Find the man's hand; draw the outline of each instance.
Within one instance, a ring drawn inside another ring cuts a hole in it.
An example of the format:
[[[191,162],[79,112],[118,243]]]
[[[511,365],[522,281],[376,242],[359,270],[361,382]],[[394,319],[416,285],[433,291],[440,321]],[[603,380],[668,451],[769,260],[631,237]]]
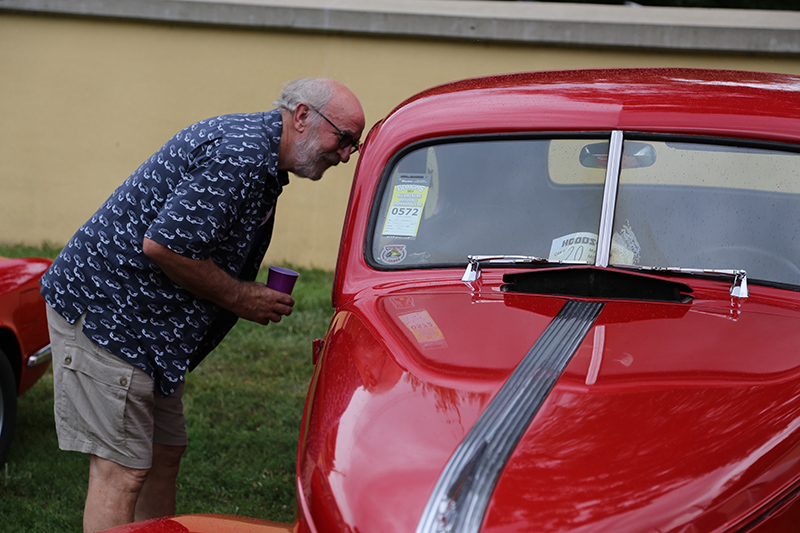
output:
[[[279,322],[283,316],[290,315],[295,301],[290,295],[268,288],[265,284],[256,282],[238,282],[241,288],[241,293],[229,309],[244,319],[267,325],[270,322]]]
[[[290,315],[295,301],[291,296],[268,288],[262,283],[237,280],[218,267],[211,259],[200,261],[184,257],[170,250],[166,247],[152,240],[145,238],[143,244],[143,252],[155,262],[170,279],[199,298],[208,300],[234,313],[241,318],[266,325],[270,322],[279,322],[283,316]]]

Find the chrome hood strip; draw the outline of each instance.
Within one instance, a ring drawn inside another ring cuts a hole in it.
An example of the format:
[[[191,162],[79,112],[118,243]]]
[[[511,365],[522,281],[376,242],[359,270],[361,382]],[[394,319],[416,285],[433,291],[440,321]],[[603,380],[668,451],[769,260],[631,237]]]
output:
[[[604,304],[599,302],[568,301],[514,371],[451,457],[437,482],[416,529],[416,533],[450,532],[467,533],[479,531],[486,510],[501,472],[520,439],[574,353],[596,320]]]

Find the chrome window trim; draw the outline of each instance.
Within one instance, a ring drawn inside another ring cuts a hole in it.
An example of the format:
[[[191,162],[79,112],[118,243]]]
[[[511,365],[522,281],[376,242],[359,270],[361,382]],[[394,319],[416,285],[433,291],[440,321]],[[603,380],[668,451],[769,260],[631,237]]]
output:
[[[611,134],[608,153],[608,162],[605,175],[604,192],[595,261],[595,266],[606,268],[609,263],[612,239],[615,209],[621,164],[623,144],[623,132],[615,129]]]

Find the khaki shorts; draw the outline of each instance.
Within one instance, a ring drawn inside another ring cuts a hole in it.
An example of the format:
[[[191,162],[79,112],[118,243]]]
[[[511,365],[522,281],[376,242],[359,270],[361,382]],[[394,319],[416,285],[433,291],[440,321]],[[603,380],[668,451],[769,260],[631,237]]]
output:
[[[184,446],[188,443],[182,400],[183,384],[172,394],[166,398],[156,391],[154,382],[148,374],[101,348],[82,333],[83,317],[71,325],[57,312],[47,305],[47,315],[53,353],[54,405],[55,420],[59,446],[62,450],[77,451],[92,454],[130,468],[149,469],[152,465],[152,444]]]

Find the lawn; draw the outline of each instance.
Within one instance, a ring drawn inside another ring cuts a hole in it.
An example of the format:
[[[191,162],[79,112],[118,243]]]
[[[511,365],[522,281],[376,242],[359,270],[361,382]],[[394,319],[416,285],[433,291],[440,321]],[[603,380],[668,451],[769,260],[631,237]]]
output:
[[[188,375],[184,400],[190,441],[178,480],[177,513],[219,513],[243,515],[290,523],[294,515],[295,491],[294,479],[298,436],[306,392],[313,372],[311,357],[312,339],[323,337],[332,313],[330,298],[332,273],[317,269],[297,269],[301,275],[293,294],[297,302],[292,315],[266,327],[241,320],[223,342],[196,370]],[[80,531],[88,472],[88,458],[82,454],[59,451],[53,425],[52,375],[49,371],[34,387],[19,399],[18,425],[8,462],[0,476],[0,514],[3,533],[26,532]],[[0,256],[44,255],[52,257],[58,250],[52,246],[38,248],[0,245]],[[261,272],[258,279],[265,281],[266,272]]]

